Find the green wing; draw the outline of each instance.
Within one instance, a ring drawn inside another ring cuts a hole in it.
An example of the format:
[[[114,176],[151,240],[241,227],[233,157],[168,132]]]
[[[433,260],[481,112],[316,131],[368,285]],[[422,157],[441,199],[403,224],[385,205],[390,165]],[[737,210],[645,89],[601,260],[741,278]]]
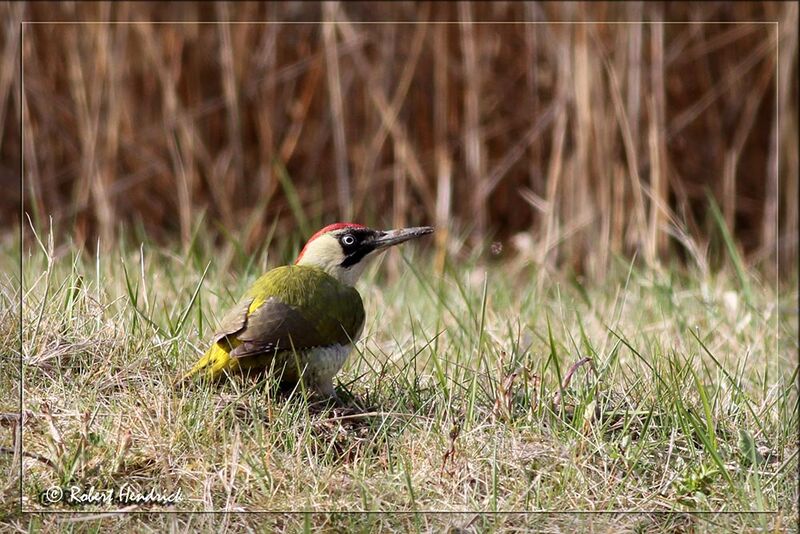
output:
[[[304,266],[284,266],[270,271],[256,281],[241,301],[224,317],[220,329],[214,338],[215,342],[226,341],[232,349],[230,356],[236,358],[258,355],[283,350],[300,350],[336,344],[346,345],[355,340],[364,324],[364,309],[359,293],[353,288],[342,284],[320,269]]]

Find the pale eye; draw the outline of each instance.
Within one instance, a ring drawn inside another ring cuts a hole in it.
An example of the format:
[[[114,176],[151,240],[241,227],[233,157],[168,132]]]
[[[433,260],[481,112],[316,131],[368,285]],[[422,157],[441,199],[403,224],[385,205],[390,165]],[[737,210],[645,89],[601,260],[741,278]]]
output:
[[[342,239],[342,243],[347,246],[349,246],[354,245],[356,241],[354,237],[351,235],[345,235]]]

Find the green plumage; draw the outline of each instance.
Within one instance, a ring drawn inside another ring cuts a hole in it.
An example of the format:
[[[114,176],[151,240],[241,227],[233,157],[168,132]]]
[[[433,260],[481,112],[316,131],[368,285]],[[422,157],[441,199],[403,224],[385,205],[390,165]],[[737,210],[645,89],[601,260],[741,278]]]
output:
[[[251,312],[272,297],[296,310],[313,325],[323,341],[333,343],[348,344],[357,333],[363,324],[365,316],[362,300],[359,294],[354,288],[341,283],[317,267],[290,265],[276,268],[266,273],[253,284],[245,295],[254,299],[250,306]]]
[[[290,265],[276,268],[261,276],[223,319],[210,349],[183,378],[202,373],[210,378],[216,378],[226,371],[231,372],[260,368],[283,367],[289,360],[286,356],[303,355],[315,349],[348,345],[356,339],[363,325],[365,316],[361,297],[354,288],[341,283],[321,269],[309,266]]]

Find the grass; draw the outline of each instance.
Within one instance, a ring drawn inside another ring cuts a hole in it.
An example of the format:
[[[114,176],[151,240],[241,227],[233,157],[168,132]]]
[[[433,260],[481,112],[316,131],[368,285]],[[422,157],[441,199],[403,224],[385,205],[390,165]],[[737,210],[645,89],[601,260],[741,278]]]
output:
[[[307,515],[126,515],[116,519],[131,529],[208,528],[239,530],[252,526],[290,530],[319,526],[332,530],[439,530],[452,526],[481,531],[568,529],[590,521],[599,530],[621,523],[630,530],[791,528],[797,515],[797,279],[783,283],[778,307],[774,286],[748,271],[724,270],[714,275],[687,268],[646,269],[619,259],[603,284],[584,284],[579,277],[542,272],[517,258],[481,264],[474,258],[449,258],[442,273],[412,247],[404,248],[393,280],[377,265],[358,283],[368,312],[364,334],[339,377],[339,396],[361,402],[366,413],[309,404],[299,392],[279,392],[272,383],[239,381],[174,390],[171,380],[198,357],[222,313],[264,269],[290,260],[298,242],[289,240],[276,252],[245,256],[232,240],[220,247],[197,231],[185,251],[122,241],[116,252],[97,256],[67,244],[56,247],[45,232],[26,236],[23,273],[23,348],[25,396],[23,510],[43,510],[37,495],[50,486],[113,488],[128,482],[141,489],[181,490],[182,501],[173,507],[133,506],[135,511],[306,511]],[[19,239],[8,234],[2,242],[0,330],[4,371],[0,377],[1,412],[17,412]],[[4,521],[43,530],[64,516],[17,514],[19,459],[14,453],[15,420],[3,415],[2,447]],[[562,515],[502,514],[518,510],[607,512],[636,511],[640,514]],[[47,509],[95,512],[119,509],[119,505],[56,505]],[[383,511],[395,514],[319,514],[324,511]],[[106,519],[89,517],[82,527],[95,528]],[[741,295],[741,276],[747,276],[748,300]]]

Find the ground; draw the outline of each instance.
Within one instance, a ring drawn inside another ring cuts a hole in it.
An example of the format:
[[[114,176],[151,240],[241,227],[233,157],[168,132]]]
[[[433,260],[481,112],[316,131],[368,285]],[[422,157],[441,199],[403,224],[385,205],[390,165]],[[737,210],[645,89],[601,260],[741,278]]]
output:
[[[76,488],[76,496],[128,487],[177,499],[174,505],[123,503],[52,503],[46,509],[91,512],[122,509],[137,511],[387,511],[395,514],[229,515],[131,514],[114,518],[18,514],[19,462],[14,450],[19,394],[19,240],[12,235],[3,240],[0,321],[3,496],[2,520],[21,528],[46,528],[54,521],[81,519],[88,530],[113,520],[136,530],[208,528],[236,531],[255,525],[294,530],[314,525],[347,530],[440,530],[455,526],[469,531],[568,530],[583,522],[601,531],[620,524],[629,530],[793,529],[798,511],[797,280],[776,283],[754,271],[723,268],[715,272],[695,266],[646,267],[619,259],[603,281],[589,282],[566,272],[548,272],[517,258],[489,263],[453,256],[442,270],[412,247],[405,248],[392,269],[376,264],[359,283],[368,317],[363,337],[338,378],[337,391],[347,406],[309,404],[300,391],[281,391],[267,379],[175,388],[172,380],[198,357],[226,309],[264,269],[283,263],[289,254],[247,256],[232,246],[216,250],[209,240],[180,251],[151,244],[118,247],[97,255],[68,244],[56,246],[42,232],[26,239],[23,270],[24,447],[22,509],[44,510],[40,494],[51,487]],[[475,514],[520,511],[640,512],[633,514]]]

